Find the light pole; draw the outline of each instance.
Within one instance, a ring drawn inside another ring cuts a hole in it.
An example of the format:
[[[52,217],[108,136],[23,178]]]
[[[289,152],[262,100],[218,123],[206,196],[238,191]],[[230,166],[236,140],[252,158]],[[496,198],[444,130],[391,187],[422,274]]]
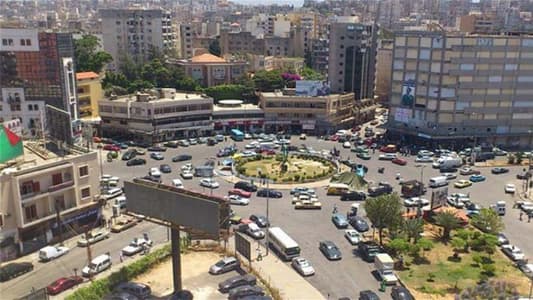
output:
[[[477,138],[477,131],[476,133],[474,128],[474,144],[471,150],[471,165],[474,165],[476,160],[476,156]],[[478,113],[473,112],[469,114],[472,120],[477,114]]]
[[[424,182],[423,176],[424,172],[424,168],[427,166],[425,165],[416,165],[417,168],[420,168],[420,180],[423,184]]]
[[[266,179],[267,193],[266,213],[267,223],[267,231],[265,235],[265,241],[266,251],[266,255],[270,254],[269,253],[269,242],[268,240],[269,234],[268,234],[270,226],[269,211],[270,189],[269,191],[269,179]]]

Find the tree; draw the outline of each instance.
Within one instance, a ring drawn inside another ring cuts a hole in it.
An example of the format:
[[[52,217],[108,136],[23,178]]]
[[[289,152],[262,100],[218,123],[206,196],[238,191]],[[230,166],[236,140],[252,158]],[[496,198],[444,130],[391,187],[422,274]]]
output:
[[[387,194],[375,198],[371,198],[364,203],[364,207],[368,217],[372,224],[378,231],[380,245],[382,245],[383,230],[386,228],[391,228],[397,226],[401,223],[402,219],[401,213],[402,209],[399,196],[395,193],[393,194]]]
[[[113,60],[112,56],[108,53],[103,51],[97,51],[99,44],[97,37],[92,35],[86,34],[81,37],[81,38],[74,41],[74,59],[76,70],[77,72],[90,71],[97,73],[100,73],[105,65]]]
[[[272,92],[277,89],[282,89],[284,86],[284,81],[281,75],[282,75],[281,71],[277,70],[267,71],[262,70],[255,73],[253,77],[254,85],[259,91],[266,92]]]
[[[459,258],[459,251],[463,250],[468,243],[463,238],[456,236],[451,240],[451,244],[453,248],[454,254],[454,258]]]
[[[443,230],[442,239],[446,241],[449,240],[451,231],[459,227],[460,227],[460,225],[456,215],[455,212],[449,211],[442,211],[435,216],[435,221],[437,225],[443,228]]]
[[[212,40],[209,44],[208,50],[210,54],[217,56],[221,56],[222,51],[220,45],[219,38]]]
[[[432,241],[428,239],[424,238],[422,238],[418,240],[416,244],[423,250],[423,253],[432,249],[433,249],[434,245]]]
[[[306,66],[303,69],[300,73],[304,80],[324,80],[324,75],[320,73],[319,73],[312,69]]]
[[[500,232],[504,229],[504,224],[501,217],[493,210],[488,208],[481,209],[479,214],[474,216],[472,220],[472,224],[476,227],[480,229],[481,231],[496,234]]]
[[[448,276],[454,283],[454,288],[458,293],[458,281],[464,278],[466,274],[464,268],[459,268],[449,271]]]
[[[402,238],[396,238],[392,240],[387,244],[387,247],[391,249],[395,254],[400,255],[401,255],[408,252],[409,248],[409,242],[406,240]]]
[[[224,85],[220,85],[209,87],[204,89],[204,92],[209,96],[213,97],[216,102],[220,100],[227,99],[242,99],[244,95],[250,93],[250,88],[243,85],[229,84]]]
[[[423,225],[424,224],[423,220],[419,218],[414,218],[416,219],[407,219],[403,221],[402,225],[402,229],[405,233],[407,237],[407,242],[411,242],[412,239],[416,243],[420,237],[420,235],[423,231],[424,230]]]

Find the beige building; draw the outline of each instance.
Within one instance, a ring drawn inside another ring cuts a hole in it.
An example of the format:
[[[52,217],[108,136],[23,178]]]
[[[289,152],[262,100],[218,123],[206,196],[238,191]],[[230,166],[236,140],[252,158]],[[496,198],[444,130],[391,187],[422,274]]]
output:
[[[353,93],[337,94],[332,94],[328,96],[319,96],[315,97],[303,96],[295,96],[295,89],[284,89],[286,90],[260,94],[260,106],[263,110],[265,115],[265,130],[269,132],[283,131],[293,133],[303,132],[318,135],[330,133],[342,128],[350,128],[355,125],[354,110],[356,101]]]
[[[390,86],[392,70],[392,64],[393,40],[381,40],[380,45],[377,51],[376,64],[376,74],[375,89],[374,94],[379,102],[388,102],[390,97]]]
[[[498,17],[495,13],[491,13],[471,12],[470,14],[458,17],[457,23],[460,31],[466,33],[491,34],[497,34],[503,26],[500,21],[499,23]]]
[[[394,39],[393,66],[389,120],[388,127],[390,132],[408,137],[441,143],[445,140],[457,143],[466,141],[521,146],[531,145],[533,122],[533,102],[531,98],[533,91],[533,36],[504,36],[448,34],[440,32],[418,32],[397,32]]]
[[[259,132],[264,131],[264,112],[258,105],[247,103],[245,103],[241,100],[220,100],[213,108],[213,120],[215,132],[227,133],[232,129],[238,129],[244,132]]]
[[[76,78],[78,98],[78,108],[79,114],[81,119],[90,120],[98,118],[98,102],[102,99],[104,95],[99,74],[92,72],[80,72],[76,74]]]
[[[0,169],[0,228],[0,257],[2,261],[35,251],[46,245],[58,242],[61,236],[65,238],[75,235],[85,227],[99,225],[101,213],[101,208],[97,201],[99,194],[99,166],[96,152],[78,153],[68,153],[64,156],[59,156],[33,144],[26,144],[26,150],[24,156],[24,163],[16,167]],[[62,226],[57,227],[57,217],[59,211]],[[28,149],[37,149],[35,152]]]

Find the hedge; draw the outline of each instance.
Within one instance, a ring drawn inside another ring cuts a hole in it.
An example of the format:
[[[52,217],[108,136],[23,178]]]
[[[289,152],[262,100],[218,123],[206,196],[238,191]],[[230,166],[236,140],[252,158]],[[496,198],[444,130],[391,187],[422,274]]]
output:
[[[171,255],[171,248],[169,243],[161,248],[145,255],[144,257],[128,265],[121,268],[117,271],[112,273],[107,277],[93,281],[90,285],[81,288],[77,290],[72,294],[66,297],[67,300],[96,300],[104,298],[107,294],[111,293],[114,287],[120,283],[129,281],[142,274],[148,271],[166,259]]]

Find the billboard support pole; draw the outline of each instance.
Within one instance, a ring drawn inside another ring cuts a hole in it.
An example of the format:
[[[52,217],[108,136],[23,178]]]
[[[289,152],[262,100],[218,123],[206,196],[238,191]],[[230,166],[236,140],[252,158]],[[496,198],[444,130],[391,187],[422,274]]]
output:
[[[180,239],[180,233],[179,229],[172,227],[170,228],[171,234],[171,240],[172,260],[172,264],[173,282],[174,294],[182,290],[181,266]]]

